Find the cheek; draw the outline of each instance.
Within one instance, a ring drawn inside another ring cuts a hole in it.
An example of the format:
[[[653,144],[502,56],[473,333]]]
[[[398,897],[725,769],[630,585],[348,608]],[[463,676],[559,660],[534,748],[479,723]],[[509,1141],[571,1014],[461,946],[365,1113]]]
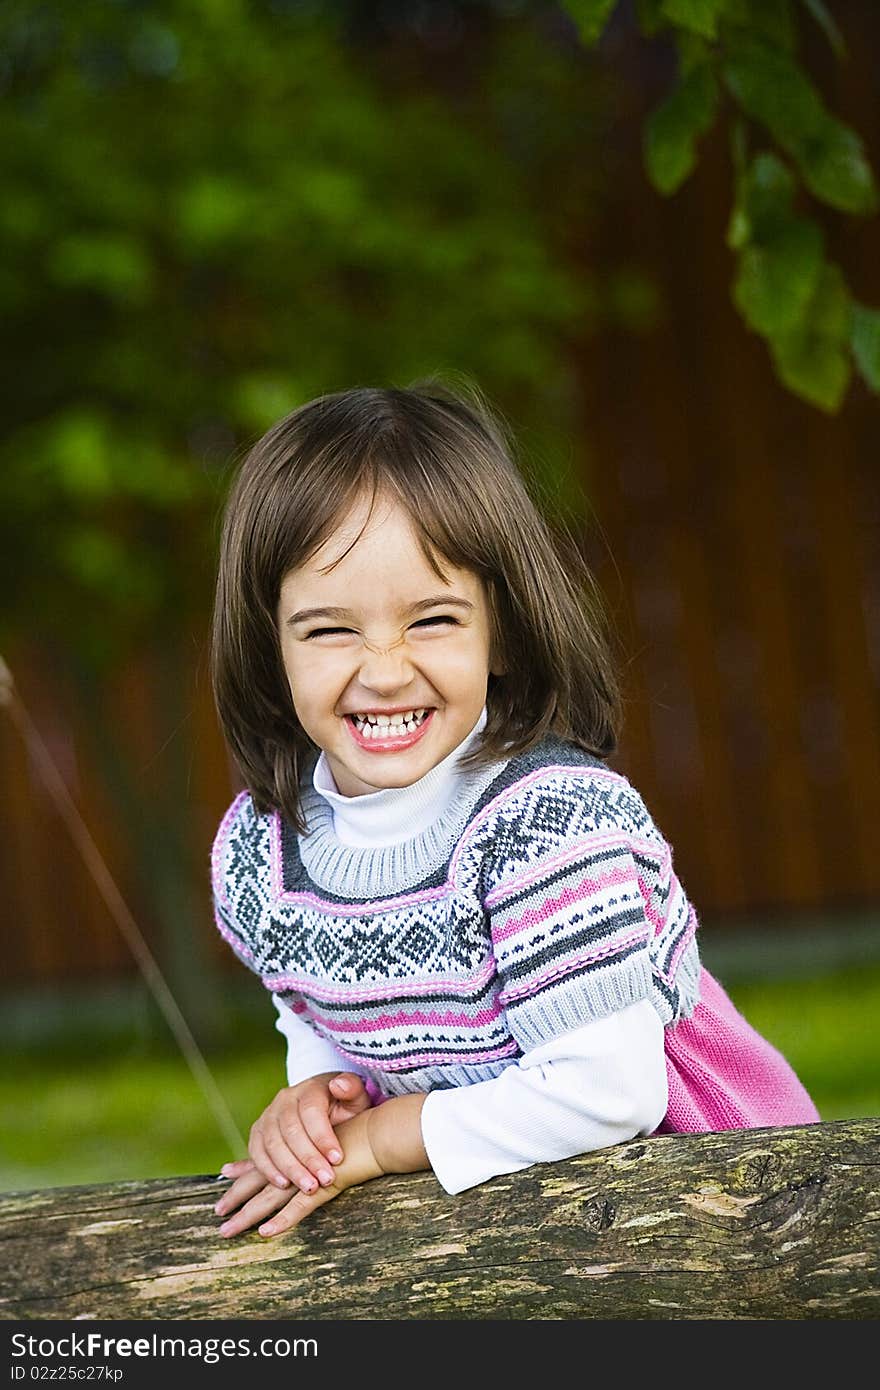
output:
[[[282,658],[287,685],[296,710],[301,711],[313,703],[318,683],[313,672],[309,671],[309,663],[303,661],[301,656],[282,652]]]
[[[288,686],[296,709],[301,713],[320,713],[330,701],[335,702],[351,675],[342,662],[329,659],[327,653],[316,654],[305,649],[286,657],[284,663]]]
[[[479,681],[488,671],[488,651],[484,651],[480,646],[471,645],[455,650],[451,649],[444,653],[443,658],[430,663],[431,674],[436,678],[438,684],[450,691],[455,690],[464,694]]]

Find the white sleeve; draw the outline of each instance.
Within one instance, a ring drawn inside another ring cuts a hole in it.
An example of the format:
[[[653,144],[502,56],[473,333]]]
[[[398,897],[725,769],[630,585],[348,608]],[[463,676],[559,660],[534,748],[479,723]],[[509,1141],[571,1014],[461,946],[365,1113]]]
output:
[[[286,1062],[287,1084],[291,1086],[310,1077],[329,1071],[344,1071],[366,1076],[366,1072],[343,1056],[325,1039],[319,1036],[307,1023],[300,1019],[280,997],[273,993],[272,1000],[279,1015],[274,1027],[287,1039],[287,1055]]]
[[[468,1086],[430,1091],[421,1112],[422,1137],[431,1166],[444,1189],[452,1195],[500,1174],[517,1171],[537,1163],[566,1158],[654,1132],[666,1113],[668,1098],[662,1022],[651,1001],[642,1000],[533,1048],[497,1077]]]

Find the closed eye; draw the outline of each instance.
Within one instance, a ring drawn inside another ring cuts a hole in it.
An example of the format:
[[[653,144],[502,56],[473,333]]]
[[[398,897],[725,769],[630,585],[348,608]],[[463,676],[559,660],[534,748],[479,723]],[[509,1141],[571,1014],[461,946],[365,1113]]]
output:
[[[458,620],[453,617],[446,615],[440,615],[417,621],[413,626],[417,627],[432,624],[441,623],[457,625]],[[307,634],[307,640],[326,635],[333,635],[339,633],[346,633],[351,631],[350,629],[340,628],[325,628],[323,629],[317,629]]]

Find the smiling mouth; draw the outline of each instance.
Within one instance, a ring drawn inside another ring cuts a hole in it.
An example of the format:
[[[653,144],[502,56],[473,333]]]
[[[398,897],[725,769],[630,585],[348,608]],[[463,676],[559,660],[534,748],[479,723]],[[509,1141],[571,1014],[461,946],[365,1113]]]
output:
[[[425,708],[413,720],[396,724],[380,724],[361,719],[351,714],[345,715],[345,720],[358,746],[362,748],[385,751],[409,747],[420,738],[431,721],[434,712],[434,708]]]

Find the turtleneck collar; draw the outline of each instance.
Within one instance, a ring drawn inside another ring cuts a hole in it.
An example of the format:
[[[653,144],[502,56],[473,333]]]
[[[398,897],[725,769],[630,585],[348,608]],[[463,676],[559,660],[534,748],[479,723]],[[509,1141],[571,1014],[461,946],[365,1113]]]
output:
[[[385,789],[355,797],[345,796],[338,791],[325,755],[322,751],[315,765],[312,781],[315,791],[331,806],[335,836],[344,844],[361,847],[385,846],[408,840],[424,831],[448,806],[455,794],[460,776],[459,759],[473,747],[487,721],[487,709],[485,704],[476,724],[461,743],[423,777],[406,787]]]

